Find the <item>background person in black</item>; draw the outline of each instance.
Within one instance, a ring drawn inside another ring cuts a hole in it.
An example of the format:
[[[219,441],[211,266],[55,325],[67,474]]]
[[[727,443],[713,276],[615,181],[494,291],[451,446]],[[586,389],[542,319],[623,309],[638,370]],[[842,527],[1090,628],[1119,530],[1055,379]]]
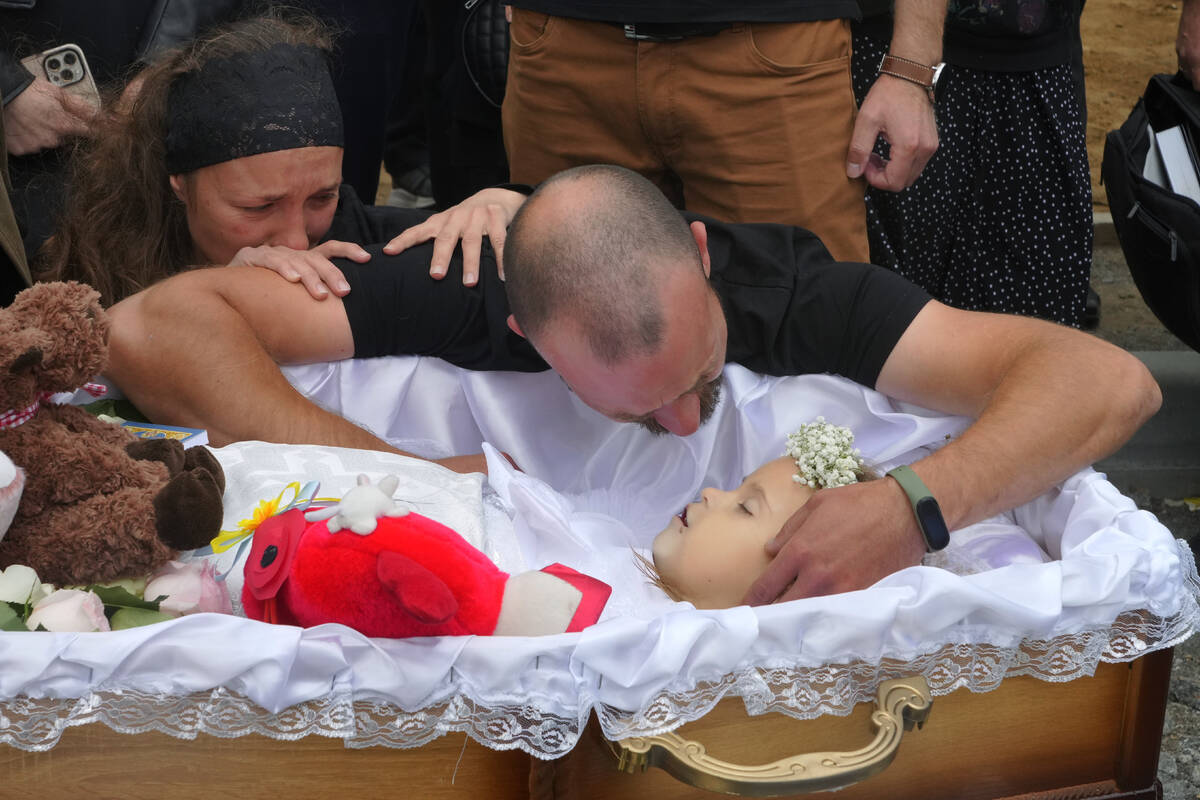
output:
[[[913,466],[938,499],[951,530],[1013,507],[1116,449],[1158,408],[1161,395],[1145,367],[1131,355],[1086,334],[1031,319],[956,310],[931,300],[898,276],[868,265],[835,264],[811,234],[794,228],[685,221],[644,179],[617,167],[592,167],[564,172],[541,186],[520,212],[508,239],[510,293],[519,291],[529,266],[533,293],[548,280],[568,290],[550,303],[548,316],[508,317],[503,287],[488,256],[479,286],[463,287],[460,280],[431,281],[423,268],[431,252],[428,244],[346,275],[374,310],[364,323],[343,299],[318,300],[262,270],[206,269],[176,275],[114,306],[108,375],[144,412],[161,421],[207,428],[215,444],[247,438],[392,449],[368,432],[308,402],[289,385],[275,365],[347,358],[355,354],[368,323],[387,329],[412,352],[442,355],[475,367],[539,369],[539,353],[587,404],[615,420],[654,421],[673,433],[688,435],[700,425],[700,391],[715,378],[730,355],[770,353],[796,373],[837,368],[895,398],[977,419],[959,438]],[[925,547],[905,495],[892,480],[822,491],[793,516],[776,542],[780,552],[746,599],[761,602],[861,588],[920,559]],[[604,310],[603,325],[626,318],[634,335],[624,346],[595,345],[581,303]],[[477,470],[480,461],[466,458],[449,466]],[[877,317],[889,308],[896,321],[879,327]],[[527,325],[534,350],[516,337]],[[754,258],[776,265],[767,274]]]
[[[941,146],[914,184],[898,193],[868,189],[866,203],[871,262],[893,269],[947,304],[973,310],[1026,314],[1077,327],[1084,323],[1092,256],[1093,216],[1088,162],[1080,26],[1081,0],[1006,0],[984,4],[969,0],[950,0],[945,26],[944,55],[946,65],[938,85],[936,108]],[[857,96],[864,101],[893,33],[888,0],[862,0],[864,19],[854,25],[853,79]]]
[[[73,138],[94,133],[93,108],[21,65],[21,59],[52,47],[70,43],[80,46],[101,92],[123,86],[130,73],[165,50],[234,15],[243,0],[27,0],[0,4],[0,92],[4,93],[5,117],[13,189],[12,202],[20,224],[28,261],[33,261],[44,241],[51,235],[67,184],[66,167],[70,148],[65,146]]]

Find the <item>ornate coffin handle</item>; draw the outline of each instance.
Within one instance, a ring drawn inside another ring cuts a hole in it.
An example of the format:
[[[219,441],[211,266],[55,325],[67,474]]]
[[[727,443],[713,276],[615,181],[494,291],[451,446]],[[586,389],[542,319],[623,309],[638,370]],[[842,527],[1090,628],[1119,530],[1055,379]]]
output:
[[[919,676],[885,681],[878,687],[877,708],[871,715],[872,725],[878,729],[874,740],[864,748],[849,752],[822,752],[796,755],[763,765],[739,765],[712,758],[702,744],[671,733],[650,737],[635,737],[615,742],[619,749],[618,768],[632,774],[657,766],[685,783],[708,790],[746,796],[768,797],[842,788],[881,772],[891,763],[899,747],[903,731],[922,726],[929,716],[932,699],[926,680]]]

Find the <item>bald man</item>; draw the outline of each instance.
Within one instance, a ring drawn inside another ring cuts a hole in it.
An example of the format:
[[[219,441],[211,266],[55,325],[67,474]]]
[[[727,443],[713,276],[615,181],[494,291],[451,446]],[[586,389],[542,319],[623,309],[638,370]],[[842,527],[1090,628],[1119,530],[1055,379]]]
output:
[[[159,421],[205,427],[216,444],[248,438],[391,449],[371,434],[309,403],[289,385],[274,365],[392,354],[435,355],[469,368],[556,370],[584,403],[613,420],[639,423],[656,432],[687,436],[704,423],[727,360],[766,374],[836,373],[905,401],[976,420],[958,439],[911,466],[938,502],[951,531],[1016,506],[1119,447],[1159,407],[1159,389],[1138,359],[1091,336],[1037,320],[949,309],[893,273],[869,265],[836,263],[812,233],[786,225],[729,225],[677,212],[647,180],[619,167],[591,166],[563,172],[541,185],[527,202],[519,194],[504,250],[505,284],[485,247],[475,287],[461,284],[461,255],[451,265],[447,281],[430,281],[423,268],[432,255],[429,244],[361,265],[341,263],[352,290],[345,298],[320,301],[264,270],[216,268],[177,275],[115,306],[109,375],[141,409]],[[795,515],[770,547],[776,558],[746,599],[754,603],[861,588],[920,559],[927,545],[904,490],[891,479],[823,491]],[[478,462],[460,460],[449,465],[472,469]],[[237,385],[237,393],[212,390]]]

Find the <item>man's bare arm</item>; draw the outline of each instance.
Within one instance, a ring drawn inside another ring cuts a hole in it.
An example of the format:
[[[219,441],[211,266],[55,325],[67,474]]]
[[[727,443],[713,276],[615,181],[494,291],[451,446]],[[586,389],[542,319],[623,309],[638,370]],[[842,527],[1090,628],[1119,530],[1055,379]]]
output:
[[[245,267],[220,267],[181,273],[113,306],[109,365],[105,373],[147,416],[164,423],[206,428],[215,446],[250,439],[288,443],[313,443],[356,448],[401,452],[362,428],[313,404],[291,386],[278,369],[278,364],[298,364],[342,359],[353,356],[353,338],[341,299],[314,300],[302,285],[288,283],[269,271]],[[462,471],[479,470],[483,459],[473,456],[443,460],[443,465]]]
[[[1077,471],[1119,448],[1157,409],[1162,399],[1156,384],[1142,363],[1126,352],[1081,332],[1026,318],[960,311],[932,301],[921,311],[887,360],[876,385],[880,392],[933,409],[976,417],[976,421],[957,439],[912,466],[937,499],[952,531],[1026,502]],[[919,562],[925,547],[906,496],[895,481],[887,479],[820,492],[790,520],[769,549],[776,558],[746,599],[758,603],[863,588],[893,571]]]
[[[847,175],[853,179],[862,174],[873,187],[897,192],[913,184],[938,147],[938,136],[932,105],[923,87],[883,73],[875,80],[863,101],[856,120],[847,157]],[[944,22],[947,9],[946,0],[895,0],[893,34],[889,49],[892,55],[931,66],[941,61]],[[882,167],[869,159],[876,139],[881,134],[889,141],[891,160]]]
[[[877,384],[881,392],[931,408],[976,417],[976,422],[950,445],[918,463],[917,470],[937,498],[952,529],[968,525],[1027,501],[1080,469],[1115,451],[1160,407],[1162,395],[1147,368],[1132,355],[1096,337],[1066,327],[1012,315],[971,313],[932,303],[921,312],[886,363]]]

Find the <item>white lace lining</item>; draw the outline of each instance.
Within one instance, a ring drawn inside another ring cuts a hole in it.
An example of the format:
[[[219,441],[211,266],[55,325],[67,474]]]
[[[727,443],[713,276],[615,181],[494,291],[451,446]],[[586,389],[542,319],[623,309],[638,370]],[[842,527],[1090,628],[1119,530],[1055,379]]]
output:
[[[1189,546],[1176,542],[1185,577],[1182,610],[1166,620],[1146,612],[1124,612],[1111,626],[1042,640],[1027,639],[1012,647],[973,643],[960,631],[938,647],[908,657],[806,666],[775,659],[774,664],[749,666],[709,680],[680,679],[633,713],[581,696],[572,716],[562,704],[531,694],[504,702],[477,703],[465,681],[456,681],[450,696],[416,710],[406,710],[392,701],[339,689],[274,713],[226,687],[185,694],[100,686],[76,698],[14,697],[0,703],[0,742],[31,752],[52,749],[67,728],[98,722],[127,735],[155,730],[181,739],[193,739],[202,733],[228,739],[253,734],[285,741],[316,735],[342,739],[346,747],[418,748],[443,735],[459,732],[494,750],[518,749],[544,760],[561,756],[573,749],[593,709],[608,739],[659,734],[700,718],[725,697],[740,697],[750,715],[777,712],[802,720],[827,714],[846,715],[859,703],[871,701],[880,681],[917,674],[924,674],[935,696],[966,688],[974,692],[993,691],[1008,677],[1028,676],[1049,682],[1064,682],[1092,675],[1099,664],[1127,662],[1185,640],[1200,626],[1200,582]]]
[[[411,712],[385,700],[355,697],[349,692],[334,693],[273,713],[222,686],[209,691],[180,695],[124,689],[90,691],[80,698],[40,699],[18,696],[0,704],[0,742],[32,753],[52,749],[68,728],[97,722],[125,735],[156,731],[190,741],[202,733],[227,739],[256,734],[286,742],[314,735],[342,739],[347,748],[374,747],[417,748],[449,733],[465,733],[485,747],[498,750],[518,749],[544,760],[563,756],[576,745],[592,708],[582,703],[579,716],[569,717],[542,709],[532,697],[518,703],[481,706],[462,690],[446,701]],[[1051,640],[1028,640],[1013,648],[953,642],[908,660],[889,659],[877,664],[860,661],[811,667],[751,667],[691,687],[664,691],[644,708],[632,713],[601,704],[593,707],[607,739],[659,734],[700,718],[725,697],[741,697],[750,716],[776,711],[798,719],[848,714],[856,704],[873,700],[875,688],[882,680],[924,674],[935,697],[966,687],[974,692],[993,691],[1007,677],[1028,676],[1049,682],[1064,682],[1091,675],[1100,663],[1127,662],[1187,639],[1200,621],[1194,601],[1188,613],[1166,620],[1139,613],[1124,614],[1109,628],[1057,637]],[[1200,590],[1193,567],[1189,592],[1194,598]]]

